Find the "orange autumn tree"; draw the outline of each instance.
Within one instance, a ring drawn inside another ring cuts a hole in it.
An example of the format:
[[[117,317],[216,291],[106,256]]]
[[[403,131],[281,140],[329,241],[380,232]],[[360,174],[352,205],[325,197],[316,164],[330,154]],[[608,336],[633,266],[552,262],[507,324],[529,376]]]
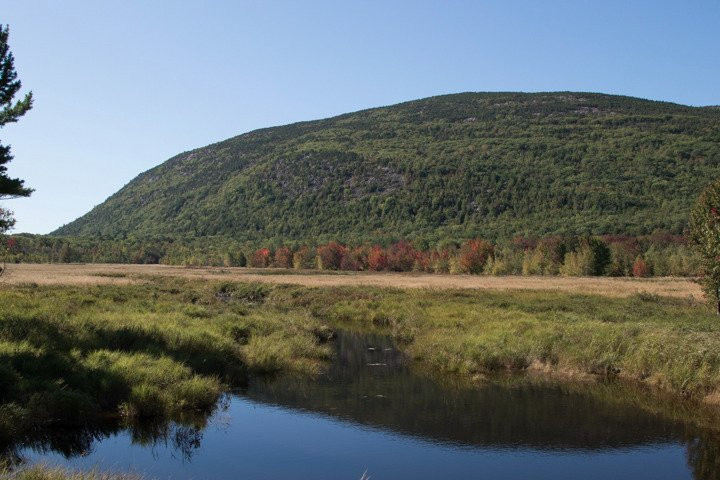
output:
[[[384,250],[379,245],[374,245],[370,250],[368,257],[368,269],[375,271],[382,271],[387,269],[388,265],[388,261],[387,256]]]
[[[634,263],[632,268],[632,272],[633,276],[638,277],[645,277],[649,276],[650,272],[649,268],[645,260],[638,256]]]
[[[460,250],[459,263],[461,269],[464,273],[477,274],[482,273],[484,267],[489,258],[493,255],[494,251],[493,245],[486,241],[479,239],[465,241]]]
[[[271,253],[269,248],[261,248],[255,251],[251,259],[251,266],[258,268],[265,268],[269,266]]]

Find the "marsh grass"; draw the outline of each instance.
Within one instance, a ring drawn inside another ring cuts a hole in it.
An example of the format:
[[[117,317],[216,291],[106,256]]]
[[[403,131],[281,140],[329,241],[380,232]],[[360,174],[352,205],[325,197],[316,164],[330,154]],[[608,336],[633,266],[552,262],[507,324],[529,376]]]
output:
[[[284,287],[286,300],[308,309],[317,317],[334,324],[356,329],[377,330],[392,335],[412,358],[435,370],[470,376],[507,370],[518,371],[539,368],[565,375],[586,374],[633,379],[672,392],[700,398],[713,399],[720,393],[720,323],[707,305],[694,301],[642,293],[624,298],[542,291],[476,292],[466,290],[424,291],[358,288],[316,289],[293,293],[293,287]],[[276,289],[278,297],[284,289]]]
[[[159,276],[140,284],[64,286],[13,285],[0,289],[0,437],[9,438],[20,431],[50,424],[75,425],[109,414],[133,419],[173,418],[210,409],[224,391],[247,380],[248,375],[292,371],[311,373],[321,370],[330,353],[327,343],[337,327],[390,334],[415,362],[430,370],[471,378],[502,371],[541,371],[573,378],[584,375],[632,379],[677,394],[710,400],[720,398],[720,323],[706,305],[692,300],[643,293],[624,298],[551,291],[402,290],[373,287],[317,287],[189,280]]]
[[[257,284],[199,283],[165,279],[141,285],[112,285],[83,287],[23,285],[0,289],[0,440],[27,429],[50,424],[77,425],[106,414],[145,418],[170,417],[211,408],[228,387],[245,381],[248,374],[279,370],[316,371],[330,353],[317,333],[324,325],[302,312],[280,312],[265,300],[271,288]]]
[[[121,473],[103,472],[96,469],[87,471],[71,470],[63,468],[38,464],[33,466],[15,471],[4,470],[0,469],[0,480],[141,480],[145,477],[136,474],[128,473]]]
[[[90,275],[99,277],[116,278],[123,278],[127,277],[127,274],[122,272],[100,272],[96,273],[93,273]]]
[[[260,282],[278,284],[294,284],[308,287],[373,286],[388,288],[427,289],[465,289],[486,291],[531,290],[553,290],[576,294],[588,294],[615,297],[626,297],[641,292],[681,298],[701,299],[703,295],[699,284],[688,278],[670,277],[633,278],[534,276],[458,275],[414,273],[320,271],[316,270],[300,270],[198,267],[189,268],[160,265],[117,264],[38,264],[23,263],[11,265],[0,283],[11,284],[33,283],[45,285],[86,285],[154,282],[165,277],[175,277],[201,281]],[[125,273],[125,277],[98,275],[105,273]]]

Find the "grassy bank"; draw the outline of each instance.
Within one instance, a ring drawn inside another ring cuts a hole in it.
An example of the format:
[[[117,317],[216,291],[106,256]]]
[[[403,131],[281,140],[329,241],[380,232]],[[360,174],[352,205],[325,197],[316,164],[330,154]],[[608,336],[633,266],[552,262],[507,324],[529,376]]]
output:
[[[22,469],[17,471],[4,473],[0,469],[0,480],[142,480],[144,477],[135,474],[102,472],[96,470],[86,471],[76,471],[40,465],[36,465],[29,468]]]
[[[82,287],[42,287],[25,285],[0,289],[0,438],[46,424],[75,425],[106,414],[130,417],[180,417],[184,414],[211,409],[226,386],[241,383],[248,374],[286,370],[313,371],[329,353],[322,344],[329,332],[315,319],[302,312],[281,312],[264,302],[271,289],[260,285],[236,284],[211,284],[157,281],[138,285]]]
[[[368,288],[332,289],[308,289],[287,288],[277,291],[276,296],[297,307],[309,309],[314,317],[350,328],[379,330],[391,334],[413,358],[434,370],[472,376],[504,370],[545,370],[575,377],[586,375],[608,375],[634,379],[676,393],[715,401],[720,391],[720,322],[707,305],[690,299],[667,298],[649,294],[620,298],[541,291],[519,291],[497,292],[387,290]]]
[[[436,372],[452,372],[468,378],[502,370],[545,370],[570,376],[609,375],[635,379],[675,393],[713,400],[720,396],[720,323],[707,306],[696,301],[645,294],[622,298],[540,291],[481,292],[465,290],[399,290],[368,287],[316,288],[259,284],[206,282],[154,277],[140,284],[81,286],[5,285],[0,292],[0,432],[9,438],[28,428],[52,424],[77,424],[102,415],[172,418],[210,409],[224,390],[251,375],[286,370],[316,372],[330,353],[326,343],[335,327],[380,331],[392,335],[412,358]]]

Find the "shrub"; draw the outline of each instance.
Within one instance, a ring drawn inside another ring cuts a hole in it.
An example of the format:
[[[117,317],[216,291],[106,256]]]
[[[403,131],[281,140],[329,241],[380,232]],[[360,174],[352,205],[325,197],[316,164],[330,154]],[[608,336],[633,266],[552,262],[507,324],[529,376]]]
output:
[[[559,273],[563,275],[574,276],[597,276],[605,274],[610,263],[610,251],[606,244],[601,240],[597,238],[589,238],[581,241],[579,246],[575,251],[566,253],[563,265],[559,268]]]
[[[431,267],[430,256],[427,252],[417,251],[415,261],[414,261],[412,270],[419,272],[426,272],[431,271]]]
[[[548,239],[540,242],[534,249],[526,251],[523,259],[522,270],[523,274],[528,275],[554,275],[559,273],[560,266],[565,260],[566,249],[564,247],[560,248],[560,244],[556,243],[555,239]]]
[[[316,264],[315,260],[315,256],[311,250],[307,246],[303,246],[294,253],[293,258],[293,268],[298,269],[309,269],[313,268]]]
[[[518,274],[522,273],[523,253],[517,251],[511,248],[506,247],[503,250],[495,251],[493,257],[489,258],[482,272],[489,275],[505,275]]]
[[[450,261],[451,255],[449,250],[445,249],[438,251],[433,251],[430,256],[430,269],[435,273],[448,273],[450,270]]]
[[[637,255],[636,249],[630,249],[626,244],[620,243],[613,243],[609,245],[610,253],[610,261],[607,273],[611,276],[629,276],[632,272],[634,261]]]
[[[368,254],[366,248],[362,247],[356,247],[348,252],[342,259],[340,267],[342,270],[357,271],[363,271],[367,269],[368,263]]]
[[[589,276],[593,274],[594,260],[592,252],[589,248],[585,247],[576,252],[568,252],[565,256],[565,260],[560,267],[559,272],[561,275],[568,276]]]

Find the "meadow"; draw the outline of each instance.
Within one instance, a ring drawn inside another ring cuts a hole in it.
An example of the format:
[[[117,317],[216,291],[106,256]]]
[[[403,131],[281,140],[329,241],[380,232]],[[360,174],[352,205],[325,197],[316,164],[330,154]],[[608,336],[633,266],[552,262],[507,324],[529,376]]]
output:
[[[159,276],[204,281],[259,282],[277,284],[292,284],[310,287],[355,286],[369,286],[410,289],[461,289],[501,291],[512,290],[546,290],[617,297],[624,297],[641,293],[648,293],[672,297],[702,299],[703,294],[699,284],[688,278],[678,277],[593,277],[533,276],[458,275],[421,273],[324,271],[271,268],[204,267],[183,267],[163,265],[117,264],[39,264],[23,263],[10,265],[0,280],[7,284],[35,283],[41,285],[75,285],[126,284],[146,281],[147,277]]]

